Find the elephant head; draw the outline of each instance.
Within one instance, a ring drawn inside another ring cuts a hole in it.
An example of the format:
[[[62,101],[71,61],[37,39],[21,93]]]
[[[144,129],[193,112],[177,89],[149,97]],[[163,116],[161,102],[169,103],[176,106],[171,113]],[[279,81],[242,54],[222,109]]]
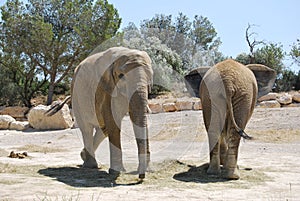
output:
[[[250,65],[245,65],[254,73],[258,86],[258,98],[267,94],[271,91],[274,85],[276,77],[276,71],[264,65],[258,64],[248,64]],[[185,76],[185,80],[187,88],[187,89],[191,96],[199,97],[199,87],[202,80],[205,74],[211,67],[199,67],[197,68],[192,70],[186,75]]]

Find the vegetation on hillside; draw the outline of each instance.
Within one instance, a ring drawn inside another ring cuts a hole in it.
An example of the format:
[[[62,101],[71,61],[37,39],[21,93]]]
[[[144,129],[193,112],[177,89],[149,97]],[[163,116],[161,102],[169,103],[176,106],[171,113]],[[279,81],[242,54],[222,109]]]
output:
[[[201,66],[210,66],[227,58],[219,49],[221,41],[211,21],[206,17],[196,14],[193,19],[189,19],[185,14],[180,13],[176,16],[159,14],[150,19],[143,20],[139,27],[132,23],[128,24],[123,30],[119,30],[121,21],[118,11],[106,0],[69,0],[65,1],[53,0],[47,0],[43,1],[35,0],[22,1],[18,0],[7,0],[6,4],[1,7],[0,34],[0,105],[24,105],[30,107],[32,98],[41,95],[48,95],[47,103],[51,104],[54,94],[64,94],[69,93],[70,83],[74,68],[81,61],[89,55],[106,49],[112,46],[117,46],[121,45],[146,51],[151,57],[155,74],[154,80],[155,86],[153,92],[157,93],[162,90],[176,88],[177,81],[186,73],[193,68]],[[285,53],[281,44],[257,39],[257,35],[253,30],[253,25],[248,25],[245,36],[245,40],[250,48],[248,53],[241,52],[235,59],[243,64],[258,63],[266,65],[276,70],[278,75],[274,91],[300,90],[300,71],[296,73],[289,69],[283,62],[288,58],[292,59],[294,65],[300,66],[300,39],[291,45],[291,51]]]

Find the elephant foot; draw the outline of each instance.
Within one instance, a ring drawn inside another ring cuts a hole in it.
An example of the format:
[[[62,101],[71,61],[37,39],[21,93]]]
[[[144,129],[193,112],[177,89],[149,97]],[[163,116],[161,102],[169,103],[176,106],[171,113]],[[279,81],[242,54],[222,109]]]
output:
[[[116,179],[121,173],[122,172],[126,172],[125,168],[121,168],[120,170],[116,170],[116,169],[109,168],[109,172],[108,170],[109,174],[110,175],[114,178]]]
[[[83,149],[80,154],[82,159],[83,159],[84,162],[82,167],[85,168],[98,168],[98,164],[95,158],[89,154],[86,150],[87,149]]]
[[[240,178],[240,174],[238,169],[236,168],[232,169],[228,169],[225,174],[224,177],[225,179],[234,180],[238,180]]]
[[[210,175],[219,175],[221,172],[221,170],[219,166],[217,167],[213,166],[209,166],[208,171],[207,169],[207,174]]]

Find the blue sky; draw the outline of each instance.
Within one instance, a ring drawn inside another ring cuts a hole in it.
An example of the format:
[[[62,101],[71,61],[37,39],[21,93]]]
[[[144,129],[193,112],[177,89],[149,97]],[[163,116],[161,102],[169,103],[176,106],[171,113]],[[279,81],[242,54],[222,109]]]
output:
[[[245,37],[245,31],[248,23],[257,25],[251,31],[258,33],[257,40],[265,40],[270,42],[279,43],[283,45],[285,51],[289,52],[293,43],[298,38],[300,39],[300,0],[250,0],[246,1],[238,0],[205,0],[143,0],[108,0],[118,11],[122,20],[122,27],[125,27],[129,22],[133,22],[138,26],[142,20],[151,18],[157,14],[163,14],[167,15],[171,14],[175,17],[180,12],[186,15],[192,20],[195,15],[201,15],[207,17],[215,28],[222,42],[220,49],[225,55],[235,57],[242,52],[249,52]],[[4,4],[5,0],[0,0],[0,5]]]

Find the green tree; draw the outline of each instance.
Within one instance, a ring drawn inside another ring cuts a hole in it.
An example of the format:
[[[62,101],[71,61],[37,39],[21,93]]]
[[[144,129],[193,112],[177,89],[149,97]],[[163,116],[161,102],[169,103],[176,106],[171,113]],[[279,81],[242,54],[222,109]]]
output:
[[[2,62],[2,65],[7,68],[17,68],[17,72],[30,77],[29,88],[34,89],[31,93],[26,92],[24,83],[17,79],[13,81],[22,87],[27,100],[25,104],[30,106],[30,99],[48,79],[49,83],[48,97],[47,104],[51,103],[55,86],[68,76],[77,64],[87,56],[93,49],[106,40],[115,35],[120,26],[121,20],[116,9],[106,0],[66,0],[62,1],[58,0],[47,0],[43,1],[37,0],[30,0],[25,4],[18,0],[8,0],[6,4],[1,9],[2,19],[1,21],[0,46],[3,57],[10,58],[10,60],[18,61],[19,65],[13,67],[10,63]]]
[[[263,64],[275,70],[279,76],[283,71],[285,68],[283,61],[286,55],[281,44],[270,43],[258,49],[254,52],[254,58],[255,58],[254,62],[256,63]]]
[[[300,39],[297,39],[297,43],[296,41],[292,46],[292,48],[290,52],[290,56],[291,56],[293,60],[296,65],[300,66]]]
[[[182,13],[181,13],[175,18],[175,22],[172,15],[156,15],[151,19],[144,20],[141,25],[141,33],[150,37],[156,36],[162,43],[166,45],[178,54],[179,54],[182,60],[182,73],[189,69],[203,65],[214,65],[215,62],[224,59],[223,55],[218,51],[218,49],[221,43],[220,39],[217,37],[217,33],[212,24],[206,17],[196,15],[192,21],[188,17]]]

